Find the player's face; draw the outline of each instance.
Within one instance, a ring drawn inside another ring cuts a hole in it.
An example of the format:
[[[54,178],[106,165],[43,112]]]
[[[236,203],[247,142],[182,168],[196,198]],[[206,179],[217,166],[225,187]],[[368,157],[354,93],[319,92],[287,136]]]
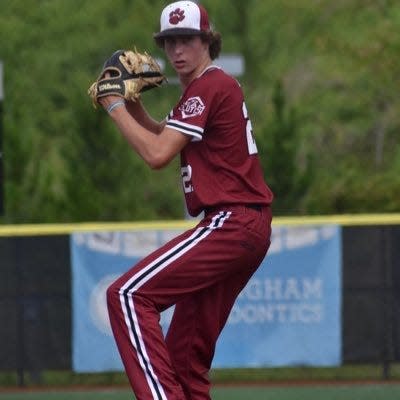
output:
[[[208,49],[208,44],[203,42],[199,35],[178,35],[176,36],[171,36],[166,38],[164,44],[164,48],[167,56],[171,64],[180,77],[195,77],[211,62]]]

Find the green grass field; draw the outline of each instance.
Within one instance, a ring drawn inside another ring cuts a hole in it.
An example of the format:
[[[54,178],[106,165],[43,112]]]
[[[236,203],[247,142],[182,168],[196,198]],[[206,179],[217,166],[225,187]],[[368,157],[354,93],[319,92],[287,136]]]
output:
[[[355,385],[343,384],[331,385],[299,386],[219,386],[212,389],[212,400],[328,400],[396,400],[400,399],[400,384],[359,384]],[[50,389],[46,391],[29,391],[6,393],[0,393],[0,400],[130,400],[134,399],[131,391],[124,389],[111,389],[76,391],[55,391]]]
[[[324,368],[299,367],[283,368],[213,369],[210,376],[213,383],[212,400],[400,400],[400,364],[392,364],[390,370],[390,378],[384,380],[382,365],[372,364],[370,365],[345,365],[340,367]],[[70,371],[41,371],[40,380],[34,380],[31,374],[25,373],[24,388],[18,388],[16,372],[0,372],[0,400],[134,400],[134,396],[130,390],[126,375],[122,372],[114,372],[98,374],[77,374]]]

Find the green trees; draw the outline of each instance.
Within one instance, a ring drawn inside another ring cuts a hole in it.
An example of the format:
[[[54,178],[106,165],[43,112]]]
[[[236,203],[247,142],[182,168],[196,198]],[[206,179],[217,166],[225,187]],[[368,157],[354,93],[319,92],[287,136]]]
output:
[[[400,41],[397,31],[400,24],[400,5],[390,0],[375,1],[347,0],[313,2],[308,0],[288,1],[207,1],[203,2],[210,12],[216,29],[223,33],[223,52],[242,52],[246,61],[246,74],[239,79],[243,87],[266,177],[276,195],[275,214],[300,214],[399,211],[400,205],[399,87],[398,60]],[[6,209],[2,222],[41,222],[150,219],[157,218],[182,218],[183,204],[178,173],[178,159],[163,171],[150,171],[120,136],[103,111],[93,109],[85,92],[105,58],[118,48],[137,46],[159,56],[163,56],[153,43],[152,33],[157,31],[159,13],[166,2],[159,0],[116,1],[56,0],[49,1],[15,0],[3,6],[0,21],[0,55],[5,71],[4,138]],[[179,87],[167,86],[143,95],[143,101],[156,118],[163,119],[180,95]]]
[[[266,172],[268,184],[274,192],[275,198],[274,209],[276,213],[281,215],[298,213],[302,213],[303,198],[309,187],[312,181],[313,175],[311,155],[302,155],[299,133],[299,121],[294,107],[288,108],[282,83],[279,80],[275,85],[272,97],[273,111],[271,117],[266,118],[264,131],[265,133],[265,139],[260,141],[260,156],[263,167]]]

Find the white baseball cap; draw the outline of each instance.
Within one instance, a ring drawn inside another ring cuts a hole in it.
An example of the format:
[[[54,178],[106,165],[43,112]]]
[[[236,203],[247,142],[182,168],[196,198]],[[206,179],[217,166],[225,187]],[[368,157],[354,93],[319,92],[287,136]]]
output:
[[[204,7],[192,1],[177,1],[166,6],[163,10],[160,19],[160,32],[154,35],[155,38],[160,38],[175,35],[186,35],[201,34],[199,33],[210,31],[210,26],[207,12]]]

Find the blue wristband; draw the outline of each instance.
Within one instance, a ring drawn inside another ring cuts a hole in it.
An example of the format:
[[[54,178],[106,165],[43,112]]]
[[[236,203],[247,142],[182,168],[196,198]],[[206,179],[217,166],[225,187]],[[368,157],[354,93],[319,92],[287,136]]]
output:
[[[110,113],[116,108],[120,106],[121,106],[125,105],[125,101],[123,100],[119,100],[109,105],[106,109],[107,112]]]

